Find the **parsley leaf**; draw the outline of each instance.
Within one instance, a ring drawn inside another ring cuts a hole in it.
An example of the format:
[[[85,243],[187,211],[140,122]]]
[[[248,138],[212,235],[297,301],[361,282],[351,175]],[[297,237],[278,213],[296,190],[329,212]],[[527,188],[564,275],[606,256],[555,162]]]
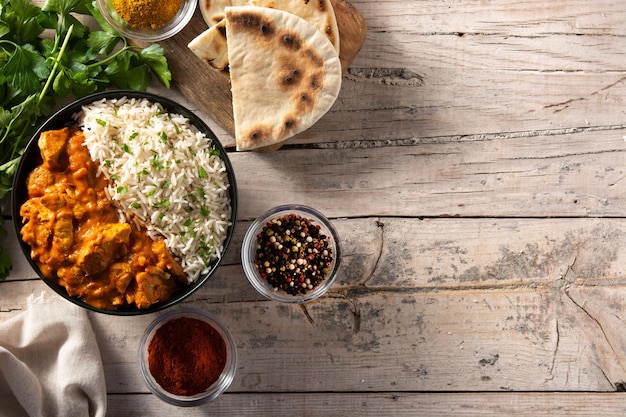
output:
[[[104,31],[97,31],[89,34],[87,41],[87,46],[101,54],[110,54],[119,42],[119,37],[113,33]]]
[[[155,73],[162,84],[169,88],[171,79],[171,74],[164,53],[164,49],[159,44],[153,44],[139,52],[139,58]]]
[[[50,73],[50,70],[46,64],[46,59],[34,50],[33,46],[29,44],[22,46],[16,44],[12,44],[13,50],[3,68],[8,87],[30,93],[38,92],[41,88],[41,81],[46,79]]]

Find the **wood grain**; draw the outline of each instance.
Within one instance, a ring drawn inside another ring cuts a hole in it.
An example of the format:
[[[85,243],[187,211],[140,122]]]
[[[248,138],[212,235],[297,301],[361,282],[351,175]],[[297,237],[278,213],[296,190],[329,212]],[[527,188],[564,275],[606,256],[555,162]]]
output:
[[[626,173],[623,162],[626,151],[623,138],[626,130],[587,130],[561,135],[530,133],[511,137],[495,135],[443,139],[435,142],[398,142],[397,146],[365,145],[343,151],[334,147],[323,149],[294,148],[281,150],[279,154],[258,155],[246,153],[231,153],[230,157],[237,172],[241,199],[247,203],[240,205],[240,217],[247,220],[277,204],[297,202],[316,206],[332,217],[347,216],[488,216],[538,217],[549,216],[622,216],[626,209],[623,183]],[[255,172],[251,177],[242,173]]]
[[[625,416],[626,362],[626,191],[624,98],[626,94],[626,3],[613,1],[537,0],[450,1],[352,0],[367,24],[367,39],[344,76],[342,90],[333,108],[314,126],[272,154],[229,152],[239,184],[239,219],[233,243],[216,275],[184,305],[207,309],[222,318],[235,335],[240,356],[237,377],[228,392],[216,402],[185,410],[168,406],[149,393],[137,369],[135,346],[153,316],[121,318],[90,314],[105,365],[110,415],[320,416]],[[253,218],[278,203],[309,203],[331,217],[341,236],[343,266],[333,288],[320,300],[301,306],[285,306],[263,300],[246,281],[239,259],[242,237]],[[26,296],[45,290],[17,249],[12,230],[3,241],[18,260],[8,280],[0,283],[0,323],[24,311]],[[154,85],[153,90],[181,102],[204,118],[225,145],[235,145],[231,134],[176,84],[172,91]],[[183,81],[193,86],[192,57],[172,58]],[[204,83],[194,93],[209,99],[215,92]]]
[[[356,396],[346,393],[317,393],[313,394],[285,393],[248,394],[228,393],[218,401],[188,411],[188,416],[199,417],[207,415],[219,417],[232,417],[232,410],[238,410],[238,416],[256,416],[291,417],[295,415],[313,417],[343,417],[347,416],[378,417],[386,416],[395,417],[445,417],[461,415],[467,417],[500,416],[519,417],[556,416],[583,417],[622,417],[626,412],[625,400],[626,394],[620,393],[514,393],[510,392],[496,393],[412,393],[391,392],[387,393],[362,393]],[[164,404],[151,395],[120,396],[112,395],[109,400],[110,416],[127,415],[174,415],[180,410]]]

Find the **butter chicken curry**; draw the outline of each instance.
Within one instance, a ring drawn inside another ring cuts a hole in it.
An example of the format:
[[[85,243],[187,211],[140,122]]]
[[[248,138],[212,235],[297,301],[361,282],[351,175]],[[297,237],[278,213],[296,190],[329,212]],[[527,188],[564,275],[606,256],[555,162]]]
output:
[[[91,160],[88,150],[83,144],[84,134],[78,129],[63,128],[42,133],[38,141],[43,163],[32,171],[27,182],[29,199],[21,206],[21,214],[24,225],[21,231],[22,240],[31,246],[31,256],[45,277],[65,287],[70,296],[79,298],[90,305],[102,309],[116,309],[135,306],[141,309],[166,300],[187,282],[181,266],[168,251],[163,240],[153,240],[141,229],[133,223],[120,223],[117,210],[107,197],[104,190],[108,182],[104,175],[98,175],[98,164]]]

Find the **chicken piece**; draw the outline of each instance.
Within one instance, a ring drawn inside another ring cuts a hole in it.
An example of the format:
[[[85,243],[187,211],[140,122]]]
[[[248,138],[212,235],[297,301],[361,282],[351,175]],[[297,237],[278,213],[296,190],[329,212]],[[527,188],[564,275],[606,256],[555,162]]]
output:
[[[163,240],[155,240],[152,244],[152,249],[153,253],[157,256],[157,261],[156,265],[157,267],[169,272],[178,280],[182,283],[186,283],[186,275],[184,272],[183,268],[177,260],[175,259],[167,248]]]
[[[108,266],[107,270],[95,276],[90,276],[84,287],[85,288],[81,297],[85,302],[98,308],[109,309],[113,309],[124,304],[125,300],[124,295],[129,285],[133,279],[133,272],[129,264],[124,262],[116,262]]]
[[[66,145],[69,135],[69,127],[57,130],[53,130],[42,132],[38,140],[38,143],[43,161],[43,166],[47,169],[53,170],[62,168],[63,164],[62,157],[64,154]]]
[[[43,204],[41,199],[29,199],[23,203],[20,209],[20,214],[23,218],[23,222],[31,221],[35,221],[37,223],[44,223],[51,222],[54,218],[54,212],[50,210]]]
[[[40,165],[33,170],[29,175],[27,181],[27,187],[29,191],[30,198],[43,196],[46,192],[46,188],[55,183],[54,175],[51,171]]]
[[[145,271],[138,273],[135,278],[137,286],[134,296],[134,300],[138,309],[146,308],[158,302],[167,300],[176,291],[177,287],[176,282],[170,278],[169,274],[165,272],[161,269],[156,267],[148,267]]]
[[[46,206],[49,209],[53,211],[57,211],[66,206],[67,195],[61,193],[55,192],[47,193],[40,198],[42,204]]]
[[[74,234],[73,215],[71,211],[63,211],[58,213],[54,226],[53,234],[52,247],[52,252],[58,252],[62,255],[66,255],[72,248],[74,241]]]
[[[69,296],[74,297],[80,297],[84,295],[86,286],[88,282],[83,271],[81,269],[74,266],[60,267],[56,272],[59,284],[65,288]]]
[[[77,194],[82,195],[88,191],[86,190],[102,189],[106,186],[107,180],[105,176],[99,174],[98,164],[92,161],[88,148],[84,144],[84,135],[81,130],[74,135],[70,139],[67,146],[68,160],[68,167],[72,174]]]
[[[118,257],[126,253],[126,248],[129,242],[131,230],[131,225],[124,223],[101,224],[91,236],[86,236],[84,243],[78,250],[78,255],[76,261],[76,265],[80,267],[88,275],[96,274],[101,272]]]
[[[112,283],[120,294],[123,295],[126,291],[133,278],[133,274],[132,269],[128,263],[122,262],[118,262],[111,265],[108,271],[111,283]]]
[[[29,199],[20,207],[20,214],[25,224],[20,231],[23,240],[33,248],[48,248],[49,239],[52,234],[53,227],[54,213],[42,204],[40,199]]]
[[[93,163],[92,163],[88,148],[84,144],[84,135],[82,131],[77,131],[69,140],[67,145],[68,161],[68,167],[72,172],[76,172],[82,169],[89,171]]]
[[[72,206],[72,210],[74,218],[80,223],[87,219],[90,212],[90,206],[94,206],[93,205],[87,204],[75,204]]]

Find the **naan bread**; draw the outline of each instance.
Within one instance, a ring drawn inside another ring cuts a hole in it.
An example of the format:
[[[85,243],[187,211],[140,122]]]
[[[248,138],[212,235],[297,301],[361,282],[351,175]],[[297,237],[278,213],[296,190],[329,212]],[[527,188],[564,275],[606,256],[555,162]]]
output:
[[[215,69],[224,72],[227,76],[229,71],[228,64],[228,57],[226,33],[226,20],[224,19],[219,22],[193,39],[188,45],[188,48],[197,56],[201,59],[207,62]]]
[[[313,24],[329,38],[338,53],[340,49],[338,27],[333,7],[330,0],[201,0],[201,9],[205,22],[209,25],[208,29],[193,39],[188,45],[190,50],[201,59],[209,63],[209,65],[227,76],[229,71],[227,44],[227,34],[225,28],[225,7],[251,5],[272,8],[286,11],[297,15]]]
[[[238,150],[251,150],[277,144],[310,127],[332,107],[339,93],[342,75],[341,66],[337,52],[328,38],[309,22],[291,13],[276,9],[252,6],[226,7],[226,22],[236,144]]]
[[[329,38],[338,53],[339,51],[339,33],[335,13],[332,4],[330,0],[200,0],[200,8],[205,22],[211,27],[217,24],[225,18],[225,8],[232,6],[242,6],[249,5],[283,10],[294,14],[308,21],[316,27]]]
[[[286,11],[294,14],[306,20],[313,25],[325,35],[331,42],[338,54],[340,49],[339,39],[340,39],[335,13],[332,4],[330,0],[250,0],[250,5],[277,9]]]

